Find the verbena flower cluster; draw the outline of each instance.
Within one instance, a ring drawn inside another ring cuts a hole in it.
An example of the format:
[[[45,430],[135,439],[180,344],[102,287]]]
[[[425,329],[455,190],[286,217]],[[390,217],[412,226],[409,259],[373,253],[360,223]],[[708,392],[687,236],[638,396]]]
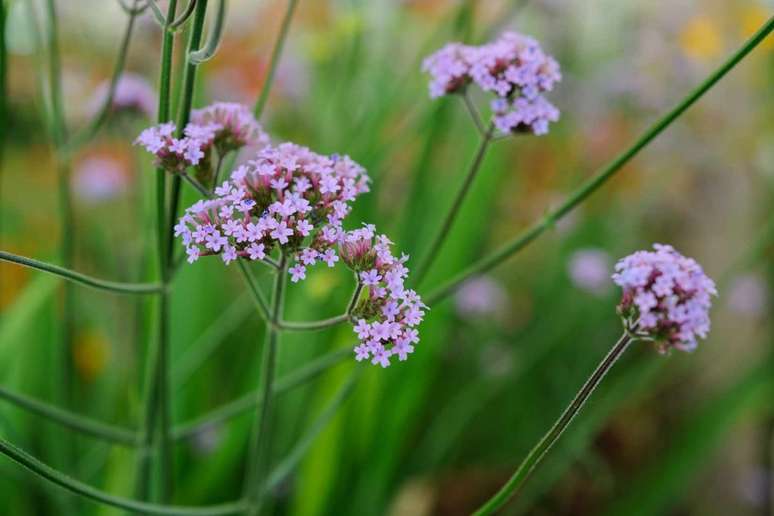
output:
[[[389,366],[391,357],[397,356],[403,362],[414,350],[414,344],[419,343],[419,335],[415,327],[422,321],[426,307],[414,290],[405,288],[404,281],[409,272],[404,263],[409,259],[406,254],[397,259],[390,251],[391,241],[384,235],[376,235],[374,225],[368,225],[362,228],[347,232],[340,239],[339,251],[342,259],[358,276],[359,281],[367,291],[365,298],[358,303],[352,314],[357,320],[354,329],[361,343],[355,348],[356,360],[370,360],[373,365]]]
[[[182,173],[189,167],[195,167],[197,176],[205,180],[209,179],[212,168],[213,150],[221,157],[228,152],[249,145],[268,145],[269,139],[251,113],[245,106],[233,103],[216,103],[206,108],[192,111],[191,120],[185,127],[181,138],[175,137],[176,125],[170,122],[151,127],[142,131],[134,143],[142,146],[156,158],[156,165],[172,173]]]
[[[201,256],[219,254],[226,264],[240,257],[261,261],[277,246],[290,253],[299,253],[304,264],[310,264],[320,259],[332,266],[335,261],[330,250],[337,242],[342,229],[341,222],[351,210],[349,204],[358,194],[368,191],[368,176],[362,167],[347,157],[325,156],[313,152],[307,148],[290,143],[284,143],[275,147],[269,146],[258,152],[256,159],[236,169],[229,179],[215,189],[216,198],[199,201],[188,209],[175,228],[175,234],[182,237],[188,256],[188,261],[193,262]],[[303,265],[290,269],[295,282],[304,277]]]
[[[712,295],[718,295],[715,285],[695,260],[684,257],[668,245],[654,244],[654,251],[639,251],[622,259],[615,265],[614,282],[624,290],[618,312],[632,325],[637,320],[635,331],[655,340],[661,353],[673,348],[684,351],[691,351],[697,347],[697,337],[705,338],[710,328],[709,312]]]
[[[547,133],[549,122],[558,121],[559,111],[542,95],[552,90],[561,77],[559,65],[552,57],[544,53],[536,39],[514,32],[505,32],[496,40],[480,46],[472,46],[451,42],[424,60],[423,69],[431,75],[429,88],[431,98],[457,93],[464,93],[469,84],[474,83],[484,91],[494,94],[496,98],[491,102],[495,125],[502,133],[529,132],[539,135]]]

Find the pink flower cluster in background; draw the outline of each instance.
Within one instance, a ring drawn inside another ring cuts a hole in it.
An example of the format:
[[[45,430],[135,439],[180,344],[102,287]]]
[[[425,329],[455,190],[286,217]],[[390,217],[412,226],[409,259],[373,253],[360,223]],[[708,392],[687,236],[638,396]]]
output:
[[[494,41],[478,46],[450,43],[425,59],[422,69],[431,75],[429,90],[432,98],[455,93],[464,93],[467,86],[472,83],[497,97],[491,102],[494,124],[502,133],[529,132],[539,135],[548,133],[548,123],[558,121],[559,111],[542,95],[552,90],[555,84],[561,80],[559,65],[552,57],[543,52],[538,42],[533,38],[509,31],[504,33]]]

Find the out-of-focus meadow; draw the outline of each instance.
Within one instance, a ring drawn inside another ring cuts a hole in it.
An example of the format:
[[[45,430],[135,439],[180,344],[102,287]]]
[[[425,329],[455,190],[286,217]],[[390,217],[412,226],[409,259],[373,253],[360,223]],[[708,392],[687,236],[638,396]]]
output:
[[[719,285],[711,333],[695,352],[660,356],[647,344],[638,342],[615,368],[506,513],[541,515],[763,515],[770,506],[774,377],[768,358],[774,351],[771,287],[774,281],[774,36],[765,42],[608,184],[517,256],[432,308],[421,328],[421,342],[408,361],[367,369],[352,395],[314,440],[298,467],[272,491],[270,510],[285,515],[466,515],[493,493],[558,415],[622,330],[615,309],[621,292],[608,279],[616,259],[658,241],[697,259]],[[417,262],[428,246],[476,148],[478,136],[461,103],[451,97],[430,101],[420,60],[451,39],[480,44],[508,27],[534,36],[562,65],[563,80],[549,98],[563,113],[548,135],[512,138],[495,144],[424,287],[434,287],[541,217],[703,79],[771,15],[774,5],[764,0],[694,0],[634,2],[611,0],[364,1],[300,0],[261,123],[275,141],[295,141],[319,152],[349,154],[373,177],[372,191],[358,200],[350,220],[374,222]],[[72,395],[65,397],[58,334],[62,282],[58,278],[0,262],[0,385],[106,422],[136,429],[140,421],[145,355],[155,322],[154,301],[75,287],[75,340],[68,356],[74,372]],[[175,280],[171,318],[173,418],[187,422],[256,388],[264,328],[235,269],[214,258],[183,266]],[[45,55],[32,24],[41,22],[38,2],[6,0],[8,61],[0,179],[0,249],[56,263],[60,246],[56,168],[46,120]],[[73,155],[74,269],[123,282],[152,280],[155,266],[154,173],[150,159],[131,143],[152,120],[138,114],[111,117],[94,139]],[[65,117],[73,131],[88,125],[99,85],[110,77],[127,16],[115,1],[58,1]],[[217,100],[254,103],[266,75],[270,54],[286,5],[280,0],[230,2],[222,46],[214,58],[201,66],[194,106]],[[132,449],[81,436],[3,402],[0,406],[0,434],[59,469],[111,493],[132,495],[135,463]],[[247,412],[181,439],[176,447],[175,501],[195,506],[239,497],[251,415]],[[278,464],[336,394],[355,362],[348,357],[313,381],[278,396],[271,461]],[[0,509],[12,515],[119,513],[44,485],[6,459],[0,462]],[[349,274],[319,267],[288,291],[287,319],[318,319],[340,313],[352,288]],[[350,349],[356,338],[347,325],[320,332],[282,335],[279,377],[334,349]],[[139,17],[125,68],[157,87],[161,31],[148,11]],[[69,456],[61,444],[72,439],[78,453]],[[185,189],[184,207],[196,200],[195,192]]]

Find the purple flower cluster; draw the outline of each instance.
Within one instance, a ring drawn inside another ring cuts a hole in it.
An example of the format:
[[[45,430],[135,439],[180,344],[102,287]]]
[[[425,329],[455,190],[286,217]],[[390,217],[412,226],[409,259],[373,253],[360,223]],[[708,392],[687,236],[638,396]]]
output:
[[[304,277],[305,265],[321,260],[333,265],[332,247],[336,245],[342,232],[341,222],[351,210],[349,204],[358,194],[368,191],[368,176],[363,168],[347,157],[319,155],[304,147],[287,142],[275,147],[269,146],[258,152],[256,158],[234,170],[230,179],[215,189],[216,198],[199,201],[188,209],[175,228],[175,236],[181,236],[191,263],[201,256],[219,254],[226,264],[240,257],[262,261],[277,245],[288,253],[297,254],[302,261],[290,271],[295,282]]]
[[[216,103],[206,108],[192,112],[191,122],[186,125],[182,138],[175,137],[176,125],[170,122],[144,129],[135,141],[156,157],[156,165],[172,173],[183,173],[188,166],[198,167],[201,176],[207,179],[211,170],[212,154],[213,148],[220,156],[247,145],[268,145],[269,139],[247,108],[238,104]]]
[[[464,91],[468,84],[475,82],[483,91],[493,93],[496,97],[491,104],[495,125],[502,133],[529,132],[539,135],[548,133],[548,123],[558,121],[559,111],[542,94],[552,90],[561,77],[558,63],[550,56],[544,53],[536,39],[514,32],[505,32],[496,40],[480,46],[470,46],[452,42],[425,59],[422,69],[431,75],[430,94],[432,98]]]
[[[416,327],[423,319],[426,306],[415,291],[405,288],[404,283],[409,271],[404,264],[408,259],[406,255],[396,258],[390,251],[391,241],[384,235],[376,235],[374,226],[368,225],[362,228],[344,233],[340,238],[339,251],[343,261],[355,271],[360,282],[367,291],[365,298],[359,302],[353,311],[353,316],[357,321],[354,329],[360,343],[355,349],[357,361],[369,359],[373,365],[389,366],[391,357],[396,356],[403,362],[414,350],[414,344],[418,343],[419,337]]]
[[[268,137],[247,107],[241,104],[235,103],[217,102],[205,108],[191,111],[191,123],[201,127],[214,128],[213,143],[220,156],[232,150],[238,149],[248,145],[253,146],[258,145],[262,147],[270,143]]]
[[[635,331],[656,341],[663,353],[672,347],[687,352],[697,347],[697,337],[705,338],[710,328],[709,310],[712,295],[717,295],[715,284],[704,272],[695,260],[684,257],[668,245],[654,244],[654,251],[639,251],[622,259],[615,265],[614,282],[624,289],[619,311],[630,323],[637,321]]]

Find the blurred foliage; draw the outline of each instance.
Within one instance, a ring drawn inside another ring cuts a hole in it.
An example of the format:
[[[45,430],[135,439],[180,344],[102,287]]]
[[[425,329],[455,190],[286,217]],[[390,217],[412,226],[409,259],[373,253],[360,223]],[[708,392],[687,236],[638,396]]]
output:
[[[616,258],[658,240],[697,258],[720,284],[712,334],[694,354],[662,357],[640,343],[621,361],[506,514],[760,515],[772,480],[760,434],[772,412],[772,341],[770,288],[774,280],[771,203],[774,199],[774,37],[769,39],[616,178],[546,235],[491,275],[504,294],[496,311],[470,317],[452,299],[433,307],[421,329],[422,341],[412,359],[386,369],[368,368],[299,464],[271,493],[271,512],[293,516],[467,514],[497,489],[569,400],[620,332],[614,289],[587,293],[572,282],[567,266],[576,250],[595,247]],[[477,146],[477,134],[457,99],[428,100],[420,59],[449,40],[480,42],[508,27],[533,35],[561,62],[565,78],[552,98],[563,117],[547,137],[519,137],[495,144],[425,287],[435,286],[539,217],[699,81],[772,13],[772,4],[763,0],[651,2],[531,0],[465,2],[445,0],[300,1],[262,123],[276,141],[291,140],[325,153],[345,153],[366,167],[374,180],[372,193],[359,200],[351,219],[374,222],[417,262],[437,226]],[[8,110],[3,112],[0,181],[0,249],[53,261],[57,254],[56,182],[40,80],[42,54],[35,49],[27,0],[7,0]],[[249,303],[237,273],[216,260],[202,260],[179,271],[172,300],[172,362],[177,365],[206,344],[213,350],[185,382],[174,386],[174,421],[187,421],[256,388],[264,326],[256,314],[236,308]],[[130,144],[147,120],[117,116],[74,159],[74,167],[95,154],[116,161],[127,181],[109,200],[77,199],[75,244],[77,270],[125,282],[153,277],[154,205],[152,164]],[[77,289],[76,390],[74,410],[97,419],[138,428],[144,355],[154,332],[154,302]],[[0,263],[0,385],[45,400],[58,400],[57,321],[60,281]],[[222,48],[201,70],[195,105],[221,100],[255,102],[286,2],[231,2]],[[110,74],[125,16],[115,1],[73,0],[60,4],[66,115],[71,126],[83,127],[90,92]],[[62,454],[63,429],[5,403],[0,406],[0,433],[59,469],[114,494],[132,494],[132,451],[77,436],[75,461]],[[177,503],[214,503],[239,497],[251,414],[246,413],[180,442],[176,449]],[[346,360],[308,384],[281,395],[277,404],[273,465],[285,459],[347,382],[354,362]],[[119,513],[50,489],[6,461],[0,461],[0,509],[11,515]],[[311,321],[339,313],[350,295],[350,275],[319,269],[289,290],[286,318]],[[279,352],[280,377],[331,350],[352,347],[355,335],[343,327],[316,333],[284,334]],[[147,12],[139,20],[126,68],[155,82],[161,32]],[[759,276],[764,299],[745,311],[730,303],[736,279],[744,273]],[[195,192],[185,191],[184,205],[194,202]]]

